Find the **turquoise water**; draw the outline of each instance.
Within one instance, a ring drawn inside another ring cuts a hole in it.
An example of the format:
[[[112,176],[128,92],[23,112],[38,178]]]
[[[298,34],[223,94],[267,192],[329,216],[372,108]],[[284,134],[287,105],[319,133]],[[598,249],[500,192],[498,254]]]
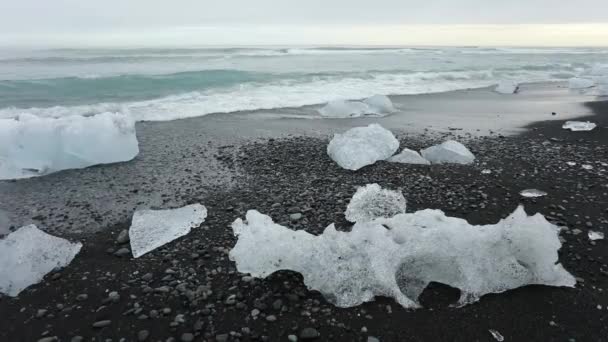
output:
[[[391,95],[428,93],[489,86],[504,80],[520,82],[557,81],[581,75],[593,75],[604,73],[608,64],[608,49],[428,48],[281,48],[159,49],[102,50],[68,49],[34,51],[0,50],[0,117],[14,117],[22,113],[44,116],[86,115],[110,111],[125,111],[138,120],[168,120],[214,113],[301,106],[322,103],[338,98],[353,99],[379,94]]]

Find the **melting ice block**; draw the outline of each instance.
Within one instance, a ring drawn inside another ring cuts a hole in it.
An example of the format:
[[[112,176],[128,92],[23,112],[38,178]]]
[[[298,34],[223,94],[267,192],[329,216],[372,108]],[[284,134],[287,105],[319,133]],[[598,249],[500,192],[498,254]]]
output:
[[[362,101],[369,106],[375,113],[380,114],[387,114],[395,112],[396,110],[390,98],[384,95],[374,95]]]
[[[16,119],[0,119],[0,179],[11,179],[38,176],[65,169],[82,168],[97,164],[118,162],[131,160],[138,154],[139,150],[133,120],[124,114],[105,113],[89,117],[75,116],[56,118],[42,118],[27,114],[21,115]]]
[[[323,117],[346,118],[359,117],[368,115],[381,116],[392,113],[395,109],[392,102],[387,96],[381,95],[375,95],[362,101],[338,100],[330,101],[318,111]]]
[[[418,152],[405,148],[400,152],[400,153],[389,158],[388,161],[397,163],[412,164],[428,165],[431,163],[421,156]]]
[[[581,78],[579,77],[574,77],[574,78],[569,79],[569,88],[572,89],[582,89],[594,87],[595,83],[592,79]]]
[[[369,184],[365,186],[358,188],[347,207],[345,214],[346,219],[351,222],[360,222],[371,221],[377,218],[388,218],[406,212],[406,200],[401,192],[381,188],[378,184]]]
[[[548,194],[547,192],[536,189],[525,189],[520,192],[520,194],[522,197],[531,198],[543,197],[547,195]]]
[[[176,239],[189,233],[192,228],[196,228],[204,221],[207,216],[207,210],[202,204],[193,204],[178,209],[156,210],[139,210],[134,213],[129,231],[130,244],[134,258],[137,258]]]
[[[367,165],[370,165],[380,160],[384,160],[390,157],[396,152],[399,147],[399,143],[392,133],[381,126],[377,124],[371,124],[366,127],[357,127],[349,130],[342,134],[335,134],[333,138],[328,145],[327,152],[331,159],[343,168],[351,170],[357,170]]]
[[[500,83],[496,86],[495,91],[502,94],[513,94],[517,92],[519,88],[519,84],[517,82],[505,80],[500,82],[498,82]]]
[[[562,127],[564,129],[568,129],[572,131],[590,131],[596,128],[596,124],[591,122],[571,121],[566,121]]]
[[[316,236],[303,231],[294,231],[273,222],[271,218],[253,210],[247,212],[246,221],[238,219],[231,225],[238,240],[230,255],[240,273],[248,273],[255,277],[264,278],[279,270],[290,270],[301,273],[307,288],[320,291],[326,299],[339,307],[353,307],[372,300],[377,296],[392,297],[405,308],[419,308],[418,297],[430,282],[439,282],[462,290],[458,305],[471,304],[487,293],[498,293],[530,284],[573,287],[576,279],[558,263],[558,251],[561,247],[558,228],[548,222],[539,214],[529,218],[521,207],[510,216],[494,225],[473,226],[461,219],[448,217],[440,210],[425,210],[410,214],[400,214],[390,218],[355,224],[350,232],[338,232],[332,223],[322,235]]]
[[[462,144],[453,140],[449,140],[439,145],[435,145],[421,151],[422,157],[434,164],[452,163],[463,164],[469,164],[474,162],[475,156]]]
[[[10,234],[4,239],[0,241],[0,292],[14,297],[26,288],[41,281],[45,275],[55,269],[67,266],[79,252],[82,247],[82,243],[72,243],[64,239],[50,235],[40,230],[34,225],[27,225]]]

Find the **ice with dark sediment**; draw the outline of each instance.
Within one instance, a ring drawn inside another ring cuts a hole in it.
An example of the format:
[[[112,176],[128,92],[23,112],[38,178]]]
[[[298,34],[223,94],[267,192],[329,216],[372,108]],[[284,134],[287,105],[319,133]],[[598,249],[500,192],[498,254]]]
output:
[[[353,170],[357,170],[365,166],[373,164],[378,161],[387,159],[393,155],[399,147],[399,142],[392,133],[378,124],[370,124],[369,126],[353,128],[341,134],[335,134],[327,148],[327,152],[331,159],[344,169]]]
[[[422,157],[419,153],[415,151],[410,149],[404,148],[400,153],[393,156],[388,159],[389,162],[408,164],[429,165],[430,163],[429,161]]]
[[[475,157],[467,147],[458,142],[453,140],[449,140],[439,145],[432,146],[421,151],[422,157],[434,164],[454,163],[457,164],[469,164],[474,163]]]

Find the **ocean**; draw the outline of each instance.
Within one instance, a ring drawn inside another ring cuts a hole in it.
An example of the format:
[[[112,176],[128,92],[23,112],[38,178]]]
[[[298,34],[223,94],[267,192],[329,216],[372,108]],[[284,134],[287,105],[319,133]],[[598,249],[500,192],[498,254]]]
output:
[[[294,107],[318,104],[337,99],[358,99],[377,94],[392,95],[433,93],[490,86],[504,80],[511,80],[519,83],[530,82],[563,81],[576,76],[595,76],[608,74],[608,49],[580,48],[484,48],[477,47],[423,48],[400,47],[380,48],[345,47],[336,48],[262,47],[256,48],[140,49],[104,49],[0,50],[0,118],[13,118],[25,113],[43,117],[58,117],[74,115],[93,115],[106,112],[125,112],[136,120],[162,121],[218,113]]]

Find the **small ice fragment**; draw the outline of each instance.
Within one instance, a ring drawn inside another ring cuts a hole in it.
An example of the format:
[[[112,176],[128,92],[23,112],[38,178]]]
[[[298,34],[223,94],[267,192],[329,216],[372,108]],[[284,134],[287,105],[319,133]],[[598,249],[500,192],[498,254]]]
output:
[[[596,128],[596,124],[591,122],[572,121],[568,121],[561,127],[564,129],[568,129],[572,131],[590,131]]]
[[[597,240],[601,240],[604,239],[604,233],[600,232],[592,231],[590,230],[588,233],[588,238],[593,241]]]
[[[374,113],[379,114],[389,114],[395,112],[396,110],[390,98],[384,95],[375,95],[362,101],[366,104],[371,108]]]
[[[422,157],[418,152],[405,148],[400,152],[400,153],[389,158],[388,161],[398,163],[411,164],[428,165],[431,163]]]
[[[377,161],[386,159],[390,157],[396,152],[399,147],[399,143],[392,133],[381,126],[377,124],[371,124],[366,127],[357,127],[349,130],[342,134],[335,134],[327,148],[327,152],[331,159],[343,168],[351,170],[357,170],[367,165],[373,164]]]
[[[493,172],[489,169],[485,169],[480,172],[483,174],[490,174]]]
[[[359,187],[347,207],[345,214],[346,219],[351,222],[360,222],[371,221],[378,218],[388,218],[406,212],[406,200],[401,192],[391,190],[383,189],[377,184],[369,184],[364,187]]]
[[[503,80],[496,86],[495,90],[497,93],[506,94],[513,94],[517,92],[519,88],[519,87],[518,83],[513,81],[507,80]]]
[[[492,329],[489,329],[489,331],[493,338],[497,341],[502,342],[504,341],[504,337],[496,330]]]
[[[4,239],[0,241],[0,292],[15,297],[26,288],[41,281],[45,275],[55,269],[67,266],[79,252],[82,247],[82,243],[72,243],[68,240],[50,235],[40,230],[33,224],[21,228],[10,234]]]
[[[584,163],[581,167],[586,170],[592,170],[593,168],[593,166],[591,165],[585,164]]]
[[[546,192],[536,189],[528,189],[521,191],[520,194],[523,197],[530,198],[534,198],[546,196],[547,194]]]
[[[337,100],[328,102],[324,107],[318,110],[320,114],[325,117],[340,118],[345,118],[360,117],[371,112],[370,108],[367,104],[357,101]]]
[[[207,210],[202,204],[193,204],[178,209],[156,210],[139,210],[134,213],[129,231],[130,244],[134,258],[137,258],[161,246],[189,233],[191,229],[197,227],[204,222],[207,215]]]
[[[453,140],[449,140],[439,145],[435,145],[421,151],[422,157],[434,164],[452,163],[463,164],[470,164],[474,162],[475,156],[462,144]]]
[[[569,88],[572,89],[582,89],[594,87],[595,83],[593,80],[578,77],[574,77],[574,78],[569,79]]]
[[[574,162],[567,162],[567,165],[571,166],[575,166],[577,164]]]

